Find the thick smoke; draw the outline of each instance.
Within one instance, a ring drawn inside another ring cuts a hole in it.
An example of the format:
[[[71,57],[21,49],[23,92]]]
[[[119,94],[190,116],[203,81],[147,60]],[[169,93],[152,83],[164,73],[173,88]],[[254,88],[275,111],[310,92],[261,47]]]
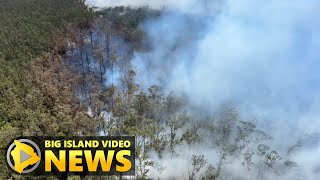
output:
[[[317,140],[313,141],[309,139],[320,130],[320,115],[319,110],[320,104],[320,74],[318,69],[320,65],[319,57],[320,47],[320,23],[317,19],[320,15],[320,2],[316,0],[303,1],[299,0],[283,0],[257,1],[253,0],[233,1],[203,1],[193,0],[169,1],[133,0],[103,1],[95,0],[96,6],[110,6],[125,5],[137,7],[147,5],[155,9],[166,8],[164,15],[157,19],[152,19],[142,24],[152,42],[153,51],[147,54],[136,53],[133,61],[138,70],[138,77],[144,77],[139,80],[147,85],[158,83],[169,89],[186,95],[194,105],[210,110],[222,103],[231,101],[239,107],[245,116],[248,112],[258,117],[258,125],[274,136],[276,141],[274,145],[281,149],[283,153],[299,139],[303,142],[303,150],[298,151],[293,158],[307,174],[305,178],[310,179],[317,179],[315,173],[320,166],[318,162],[320,148]]]
[[[208,108],[227,101],[232,101],[253,113],[269,120],[275,120],[275,127],[281,127],[282,133],[304,133],[318,132],[319,128],[318,111],[320,94],[318,82],[320,78],[318,71],[320,63],[317,58],[320,45],[319,23],[314,19],[319,15],[318,11],[320,3],[316,0],[306,3],[298,1],[271,1],[258,3],[251,0],[238,2],[226,1],[221,7],[221,12],[215,16],[199,16],[195,17],[183,16],[176,13],[167,13],[158,20],[145,22],[144,26],[153,41],[154,52],[147,54],[136,54],[136,65],[144,74],[140,76],[149,78],[150,84],[157,80],[169,89],[184,93],[197,105],[204,105]],[[143,81],[148,83],[148,78]]]

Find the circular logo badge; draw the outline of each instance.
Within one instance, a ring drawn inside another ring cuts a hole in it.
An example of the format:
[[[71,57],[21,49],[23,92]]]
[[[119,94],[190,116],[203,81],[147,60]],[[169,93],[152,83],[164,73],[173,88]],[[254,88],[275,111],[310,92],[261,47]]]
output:
[[[28,139],[17,139],[19,140],[14,140],[14,141],[9,147],[6,154],[7,162],[11,169],[21,174],[24,174],[29,173],[33,171],[39,166],[41,157],[41,153],[40,149],[36,143]]]

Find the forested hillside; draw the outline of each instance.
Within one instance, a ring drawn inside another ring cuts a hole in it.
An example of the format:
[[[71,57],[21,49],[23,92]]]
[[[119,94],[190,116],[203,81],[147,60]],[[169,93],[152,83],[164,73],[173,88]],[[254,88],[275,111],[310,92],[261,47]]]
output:
[[[57,48],[54,42],[54,37],[65,38],[60,34],[64,29],[76,27],[80,29],[89,27],[93,17],[89,10],[82,1],[72,0],[60,0],[56,1],[48,0],[1,0],[0,5],[0,104],[0,144],[2,148],[13,138],[23,135],[62,135],[66,132],[61,128],[70,128],[70,133],[73,134],[74,125],[67,126],[63,122],[68,123],[67,118],[74,119],[74,113],[83,111],[75,108],[71,109],[69,114],[61,114],[55,113],[55,109],[60,106],[65,106],[64,102],[58,102],[53,100],[48,93],[44,92],[40,84],[37,84],[32,76],[32,69],[29,67],[36,57],[45,52],[50,52]],[[10,174],[5,166],[5,162],[2,158],[1,163],[1,172],[0,179],[6,179],[10,178]]]
[[[242,117],[235,106],[228,104],[215,108],[209,113],[200,107],[193,106],[184,95],[166,90],[158,84],[147,87],[137,82],[137,67],[131,62],[137,53],[144,54],[157,47],[150,46],[152,40],[142,26],[148,20],[161,18],[163,11],[150,9],[146,7],[139,8],[119,7],[103,9],[95,11],[89,8],[80,0],[0,0],[0,144],[3,148],[10,140],[18,136],[41,135],[63,136],[70,135],[134,135],[136,139],[136,176],[132,177],[113,176],[109,177],[64,176],[60,177],[36,177],[44,179],[143,179],[154,178],[171,179],[202,179],[207,180],[230,179],[238,175],[228,169],[234,165],[254,177],[262,179],[272,177],[279,177],[293,170],[298,165],[285,154],[281,154],[267,143],[274,139],[255,125],[255,119]],[[26,179],[10,173],[5,166],[4,160],[1,160],[0,179]],[[179,42],[169,51],[177,51],[184,43]],[[181,171],[169,174],[170,169],[178,169],[181,165]],[[175,164],[181,160],[187,160],[188,164]],[[161,37],[167,34],[156,34]],[[181,41],[186,36],[181,35]]]

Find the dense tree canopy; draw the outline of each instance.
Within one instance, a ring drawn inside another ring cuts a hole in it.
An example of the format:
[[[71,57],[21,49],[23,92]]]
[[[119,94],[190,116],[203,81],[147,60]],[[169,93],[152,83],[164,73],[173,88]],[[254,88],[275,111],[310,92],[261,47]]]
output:
[[[38,55],[41,51],[46,50],[49,46],[53,32],[63,28],[64,27],[69,24],[73,24],[81,26],[88,26],[92,17],[86,6],[81,1],[75,0],[13,0],[8,1],[6,0],[0,0],[0,58],[9,61],[19,61],[19,63],[24,63],[32,57]]]
[[[74,0],[1,0],[0,3],[0,144],[2,148],[12,139],[18,136],[25,135],[61,135],[74,132],[72,121],[73,123],[77,119],[88,119],[81,111],[76,109],[70,110],[64,106],[70,106],[71,102],[61,102],[53,101],[51,97],[46,94],[40,84],[36,83],[31,72],[36,70],[30,68],[30,63],[35,62],[35,58],[44,52],[52,49],[53,35],[67,27],[87,28],[89,26],[93,16],[89,10],[82,1]],[[11,176],[7,169],[3,167],[5,161],[0,159],[1,172],[0,179],[6,179]],[[69,112],[63,112],[55,113],[55,109],[59,107]]]
[[[0,144],[2,148],[12,139],[19,136],[39,135],[134,135],[136,142],[136,174],[135,179],[146,179],[150,177],[150,171],[155,170],[160,173],[165,167],[156,160],[179,157],[182,151],[190,153],[192,147],[204,147],[218,156],[213,163],[202,154],[189,154],[190,163],[183,177],[190,180],[202,178],[210,180],[221,179],[228,163],[236,159],[246,169],[253,169],[257,178],[269,173],[281,174],[296,166],[295,162],[282,158],[277,151],[268,146],[265,142],[272,139],[269,135],[257,128],[252,121],[241,117],[235,107],[228,105],[210,114],[198,109],[196,113],[205,115],[197,116],[185,97],[166,91],[158,85],[141,88],[137,81],[136,69],[131,62],[135,52],[143,53],[148,51],[148,37],[140,25],[147,19],[161,17],[161,12],[144,8],[133,9],[128,7],[108,8],[95,13],[80,0],[0,0]],[[6,167],[3,159],[0,159],[0,179],[29,179],[11,173]],[[120,179],[124,177],[84,177],[88,179]],[[68,179],[79,179],[78,175]],[[49,179],[54,177],[39,177],[43,179]]]

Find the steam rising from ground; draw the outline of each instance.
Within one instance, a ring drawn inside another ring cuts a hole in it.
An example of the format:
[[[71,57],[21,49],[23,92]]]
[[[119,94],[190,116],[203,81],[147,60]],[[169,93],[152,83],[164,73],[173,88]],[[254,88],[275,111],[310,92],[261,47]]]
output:
[[[273,135],[276,141],[274,145],[281,149],[283,153],[300,138],[305,138],[320,131],[320,116],[319,112],[320,102],[320,75],[319,71],[320,63],[319,59],[320,45],[320,2],[316,0],[305,1],[301,0],[284,0],[256,1],[252,0],[234,1],[200,1],[196,0],[166,1],[131,0],[105,1],[95,0],[97,6],[105,6],[129,5],[134,7],[147,5],[157,9],[166,7],[166,13],[158,19],[145,22],[143,26],[152,40],[153,52],[146,54],[135,53],[134,62],[138,69],[138,77],[144,77],[139,80],[147,85],[159,83],[166,87],[166,89],[185,94],[193,104],[210,110],[227,101],[231,101],[239,106],[243,114],[251,113],[258,116],[258,125]],[[304,144],[304,150],[299,151],[293,158],[307,173],[306,179],[313,179],[317,177],[314,169],[320,168],[319,157],[319,142],[312,142]]]

